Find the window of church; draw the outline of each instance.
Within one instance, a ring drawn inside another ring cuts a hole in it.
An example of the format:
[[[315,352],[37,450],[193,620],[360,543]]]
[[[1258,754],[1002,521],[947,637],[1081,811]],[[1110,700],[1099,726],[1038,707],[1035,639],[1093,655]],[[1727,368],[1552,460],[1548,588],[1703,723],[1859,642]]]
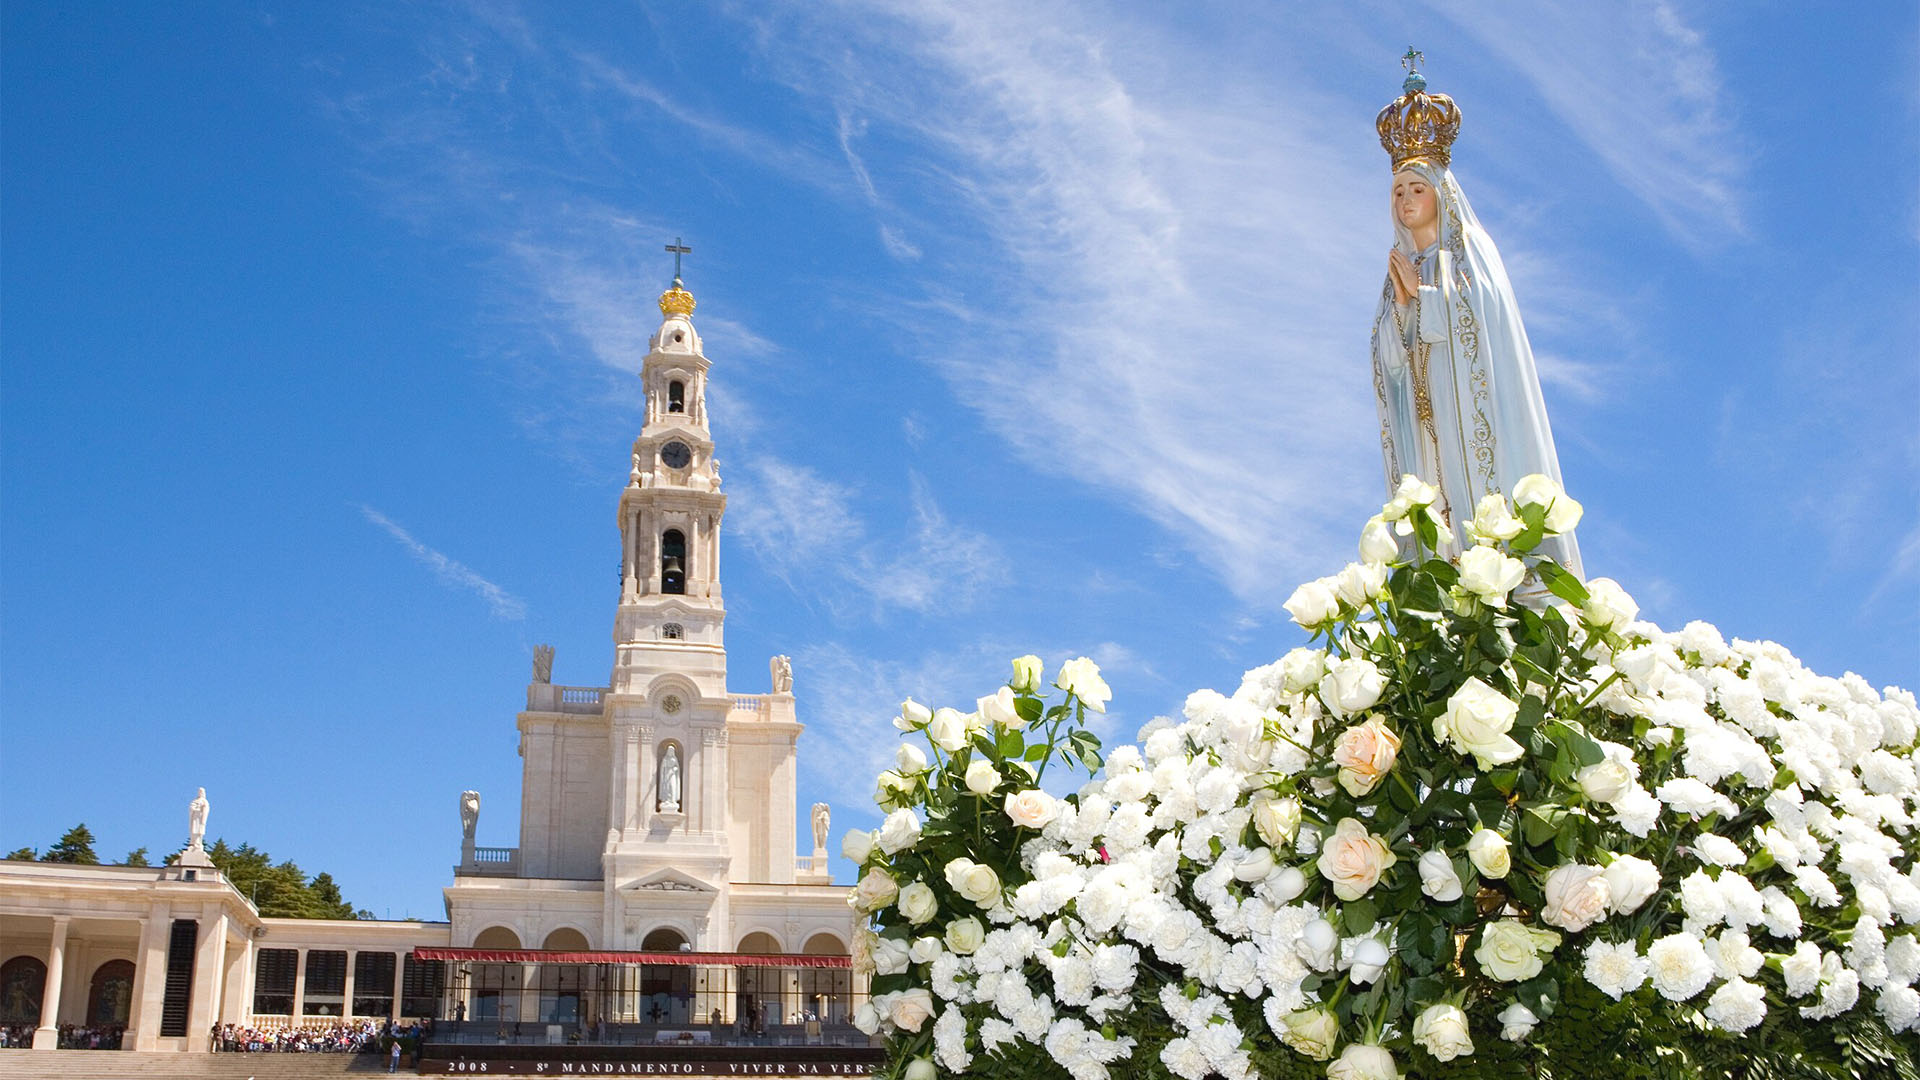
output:
[[[684,594],[688,568],[686,562],[686,542],[683,534],[678,530],[669,529],[663,534],[661,540],[661,591],[666,594]]]
[[[295,949],[263,948],[257,953],[253,1010],[256,1014],[275,1015],[292,1015],[299,954]]]
[[[684,627],[680,624],[671,622],[662,625],[662,637],[666,640],[684,640],[685,632]]]

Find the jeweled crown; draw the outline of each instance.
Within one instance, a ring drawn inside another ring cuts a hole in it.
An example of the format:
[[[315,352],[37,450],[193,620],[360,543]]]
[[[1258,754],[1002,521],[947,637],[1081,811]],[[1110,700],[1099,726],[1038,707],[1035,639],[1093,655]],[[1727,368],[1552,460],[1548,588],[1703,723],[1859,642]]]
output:
[[[658,302],[663,316],[670,317],[676,315],[689,316],[695,308],[696,302],[692,294],[685,289],[680,278],[676,276],[670,289],[661,295]]]
[[[1461,117],[1460,110],[1448,95],[1426,93],[1426,79],[1415,67],[1422,56],[1411,48],[1403,61],[1410,71],[1403,82],[1403,93],[1381,110],[1375,121],[1382,146],[1389,153],[1395,171],[1414,161],[1422,160],[1444,167],[1450,163],[1450,148],[1458,134]]]

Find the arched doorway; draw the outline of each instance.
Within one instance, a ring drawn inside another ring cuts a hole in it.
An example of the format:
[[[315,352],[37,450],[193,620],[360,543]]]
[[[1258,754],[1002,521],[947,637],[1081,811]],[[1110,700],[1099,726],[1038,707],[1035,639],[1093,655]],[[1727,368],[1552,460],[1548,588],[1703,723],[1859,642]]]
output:
[[[543,963],[538,975],[540,1019],[545,1023],[578,1024],[587,1019],[583,1011],[590,968],[585,965]],[[589,948],[585,935],[575,928],[565,927],[550,931],[541,947],[548,951],[583,952]]]
[[[800,995],[803,1007],[809,1015],[823,1022],[841,1024],[850,1022],[852,1006],[852,970],[844,968],[805,968],[800,979]],[[848,948],[835,934],[820,931],[809,938],[802,950],[806,955],[848,956]]]
[[[788,1012],[787,995],[788,970],[778,966],[744,965],[737,969],[739,982],[736,998],[736,1015],[745,1018],[749,1032],[762,1034],[772,1027],[786,1022]],[[757,931],[742,937],[736,952],[764,956],[784,954],[784,949],[771,933]]]
[[[47,971],[45,964],[36,957],[21,955],[10,959],[0,966],[0,1024],[38,1024]]]
[[[105,962],[97,968],[92,977],[88,997],[87,1025],[94,1028],[123,1026],[128,1022],[135,971],[134,962],[123,959]]]
[[[660,1025],[683,1025],[691,1023],[693,1018],[693,968],[683,965],[643,965],[640,970],[639,1018],[644,1023]],[[685,950],[689,943],[684,935],[671,927],[659,927],[647,933],[641,942],[641,950],[647,952],[676,952]]]
[[[462,974],[470,979],[469,986],[471,1005],[466,1017],[476,1021],[517,1022],[521,1017],[520,992],[524,982],[523,965],[518,963],[477,962],[464,965]],[[517,933],[506,927],[495,926],[484,929],[474,940],[473,947],[480,949],[517,950],[522,947]]]

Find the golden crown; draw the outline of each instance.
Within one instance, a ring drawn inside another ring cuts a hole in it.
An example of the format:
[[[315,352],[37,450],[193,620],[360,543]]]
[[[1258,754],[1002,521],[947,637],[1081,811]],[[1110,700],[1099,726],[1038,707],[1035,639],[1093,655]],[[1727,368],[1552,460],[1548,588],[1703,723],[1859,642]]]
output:
[[[1415,67],[1422,56],[1410,48],[1402,63],[1410,70],[1403,83],[1403,93],[1381,110],[1375,121],[1382,146],[1389,154],[1395,171],[1417,159],[1446,167],[1450,161],[1450,148],[1458,134],[1461,117],[1460,110],[1448,95],[1426,93],[1426,79]]]
[[[692,294],[684,289],[681,279],[676,276],[670,289],[661,295],[658,302],[663,316],[670,317],[675,315],[688,316],[695,310],[696,302]]]

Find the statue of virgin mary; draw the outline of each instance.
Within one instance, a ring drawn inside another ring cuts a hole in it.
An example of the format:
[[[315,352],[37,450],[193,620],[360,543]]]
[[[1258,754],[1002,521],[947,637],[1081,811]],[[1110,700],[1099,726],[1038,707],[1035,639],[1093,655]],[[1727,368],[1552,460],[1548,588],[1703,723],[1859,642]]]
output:
[[[1504,265],[1492,239],[1481,226],[1449,166],[1451,145],[1458,133],[1460,112],[1448,95],[1425,93],[1426,79],[1411,69],[1400,96],[1382,110],[1375,124],[1393,165],[1391,208],[1395,240],[1372,333],[1372,363],[1388,489],[1395,490],[1404,474],[1414,474],[1439,489],[1437,504],[1457,530],[1474,517],[1477,503],[1490,493],[1512,496],[1514,485],[1529,474],[1544,474],[1561,486],[1560,471],[1531,349]],[[1548,537],[1536,550],[1579,576],[1583,573],[1573,534]]]

